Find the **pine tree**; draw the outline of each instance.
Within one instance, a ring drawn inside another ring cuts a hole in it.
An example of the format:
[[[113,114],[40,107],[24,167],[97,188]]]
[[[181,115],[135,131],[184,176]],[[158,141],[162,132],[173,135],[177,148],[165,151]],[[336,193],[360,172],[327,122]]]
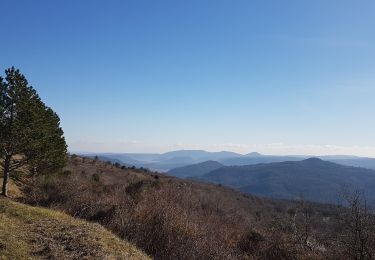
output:
[[[7,197],[7,188],[9,176],[21,167],[33,175],[50,173],[61,169],[65,163],[67,147],[63,135],[63,131],[60,126],[60,120],[55,112],[44,104],[33,87],[29,86],[25,77],[16,69],[13,67],[5,71],[6,79],[0,78],[0,163],[3,173],[3,179],[2,194]]]

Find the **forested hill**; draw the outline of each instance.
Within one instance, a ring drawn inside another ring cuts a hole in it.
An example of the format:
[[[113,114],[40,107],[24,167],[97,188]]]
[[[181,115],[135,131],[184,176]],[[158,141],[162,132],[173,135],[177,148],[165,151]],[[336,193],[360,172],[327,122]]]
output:
[[[330,203],[337,203],[340,199],[343,188],[347,188],[364,192],[369,202],[374,206],[375,198],[375,170],[346,166],[341,165],[315,158],[311,158],[301,161],[293,161],[277,163],[251,165],[243,166],[234,166],[222,167],[212,171],[198,178],[199,179],[232,187],[244,192],[273,198],[294,199],[298,198],[302,196],[307,200]]]
[[[220,163],[215,161],[207,161],[201,163],[182,167],[176,168],[169,171],[168,170],[168,174],[174,176],[182,178],[188,178],[186,177],[192,178],[201,176],[219,168],[223,167],[225,166]]]

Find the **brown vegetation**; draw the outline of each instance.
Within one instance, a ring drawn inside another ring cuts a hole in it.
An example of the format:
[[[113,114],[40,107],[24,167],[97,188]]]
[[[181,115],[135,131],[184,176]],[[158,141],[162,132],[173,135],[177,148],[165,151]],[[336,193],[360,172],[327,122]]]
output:
[[[354,254],[345,241],[353,237],[353,229],[349,228],[353,223],[357,225],[350,210],[332,205],[262,199],[244,194],[216,185],[186,181],[141,169],[130,169],[95,160],[75,156],[70,159],[64,172],[53,176],[39,177],[27,191],[27,203],[55,208],[75,216],[100,223],[123,238],[135,244],[156,259],[331,259],[370,259],[374,254],[374,247],[370,244],[374,239],[373,216],[367,212],[360,211],[366,218],[366,232],[360,237],[367,250],[365,254]]]
[[[0,198],[0,259],[138,259],[150,259],[133,245],[120,239],[99,225],[76,219],[63,213],[43,208],[33,207],[12,201],[4,198]]]

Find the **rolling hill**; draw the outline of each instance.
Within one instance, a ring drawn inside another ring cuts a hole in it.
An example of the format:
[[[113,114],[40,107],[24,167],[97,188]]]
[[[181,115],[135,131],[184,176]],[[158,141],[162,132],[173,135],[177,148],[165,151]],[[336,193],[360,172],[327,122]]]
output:
[[[221,185],[176,178],[144,169],[129,168],[88,158],[71,156],[64,172],[46,178],[39,176],[27,191],[25,198],[26,203],[57,209],[76,217],[99,223],[127,241],[131,242],[155,259],[280,259],[280,254],[285,259],[347,259],[351,252],[343,246],[350,231],[341,224],[342,219],[351,219],[346,209],[341,206],[300,201],[277,200],[243,193]],[[301,240],[298,235],[306,231],[305,212],[309,214],[308,228],[310,232],[307,239]],[[340,238],[340,244],[330,239],[332,234]],[[208,165],[219,165],[210,161]],[[228,167],[222,167],[214,172]],[[304,246],[309,243],[308,249]]]
[[[344,159],[344,158],[328,160],[338,164],[342,164],[342,165],[359,167],[371,169],[375,170],[375,159],[373,158],[358,157],[356,158],[348,158]]]
[[[224,167],[224,165],[219,163],[215,161],[208,161],[201,163],[177,168],[168,171],[168,174],[176,177],[185,178],[192,178],[201,176],[219,168]]]
[[[238,157],[226,158],[218,161],[221,163],[227,166],[235,166],[250,165],[262,163],[271,163],[287,161],[299,161],[304,159],[303,157],[285,156],[274,156],[259,155],[255,156],[246,156]]]
[[[114,162],[120,162],[124,165],[131,166],[142,167],[157,171],[166,172],[172,169],[189,165],[203,162],[211,160],[216,161],[223,160],[227,158],[235,158],[245,156],[240,154],[225,151],[217,152],[209,152],[201,150],[180,150],[176,151],[173,151],[161,154],[152,154],[144,153],[146,154],[138,153],[140,154],[132,153],[109,153],[87,154],[81,154],[92,158],[96,155],[98,155],[100,159],[106,160]]]
[[[148,168],[152,170],[163,172],[167,172],[173,169],[207,161],[216,161],[227,166],[235,166],[250,165],[262,163],[271,163],[289,161],[299,161],[310,158],[309,156],[295,155],[291,156],[265,155],[255,152],[249,153],[244,155],[236,153],[224,151],[220,152],[209,152],[201,150],[179,150],[160,154],[150,153],[110,153],[88,154],[82,154],[91,157],[97,155],[103,160],[107,160],[120,163],[124,165]],[[338,156],[317,156],[317,158],[345,165],[373,169],[375,169],[375,158],[367,158],[361,157],[336,155]]]
[[[212,171],[198,178],[205,181],[229,186],[248,193],[272,198],[295,199],[301,196],[308,200],[312,201],[330,203],[337,203],[340,198],[340,193],[344,187],[364,191],[366,196],[371,203],[375,205],[375,171],[362,168],[345,166],[315,158],[312,158],[300,161],[290,161],[278,163],[262,164],[242,166],[229,166],[220,168]]]

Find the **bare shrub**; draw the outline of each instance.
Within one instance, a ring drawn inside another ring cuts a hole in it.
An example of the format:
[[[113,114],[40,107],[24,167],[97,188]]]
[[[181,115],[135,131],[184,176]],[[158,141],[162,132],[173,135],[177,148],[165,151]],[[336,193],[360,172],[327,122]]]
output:
[[[343,230],[343,234],[339,238],[339,243],[342,244],[344,250],[349,257],[353,259],[363,260],[368,259],[373,259],[375,256],[375,222],[374,215],[370,214],[365,195],[358,191],[350,192],[344,190],[343,197],[350,210],[343,210],[339,219],[339,223]]]
[[[373,217],[363,206],[359,207],[357,202],[351,204],[351,210],[325,205],[304,202],[278,201],[258,198],[215,185],[191,182],[144,171],[111,167],[98,160],[79,160],[75,158],[66,169],[70,174],[58,174],[54,176],[37,178],[28,191],[27,202],[61,210],[75,216],[100,223],[121,237],[134,243],[156,259],[331,259],[346,259],[358,254],[349,253],[354,237],[359,238],[360,243],[354,243],[356,250],[361,249],[360,257],[373,256],[373,234],[371,230]],[[361,235],[357,236],[356,226],[361,226]]]

